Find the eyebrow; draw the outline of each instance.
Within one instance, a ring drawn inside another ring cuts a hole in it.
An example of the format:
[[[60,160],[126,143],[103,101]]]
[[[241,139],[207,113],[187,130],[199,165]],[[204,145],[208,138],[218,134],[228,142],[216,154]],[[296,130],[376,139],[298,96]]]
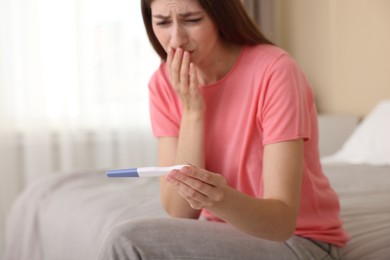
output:
[[[179,16],[183,18],[191,17],[192,16],[202,14],[202,12],[200,11],[196,12],[192,12],[180,13]],[[159,14],[155,15],[153,15],[153,18],[164,19],[169,19],[170,17],[171,16],[166,16]]]

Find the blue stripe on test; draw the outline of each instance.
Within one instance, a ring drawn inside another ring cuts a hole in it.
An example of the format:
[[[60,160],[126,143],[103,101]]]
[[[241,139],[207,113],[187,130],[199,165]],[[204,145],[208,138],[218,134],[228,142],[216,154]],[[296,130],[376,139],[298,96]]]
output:
[[[112,170],[106,172],[106,173],[108,177],[140,177],[137,171],[137,168],[128,168],[130,169],[126,169]]]

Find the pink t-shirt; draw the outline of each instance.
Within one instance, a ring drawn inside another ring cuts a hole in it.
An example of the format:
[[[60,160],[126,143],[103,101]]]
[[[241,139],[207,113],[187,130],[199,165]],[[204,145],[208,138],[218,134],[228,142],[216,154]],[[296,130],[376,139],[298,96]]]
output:
[[[312,89],[300,68],[288,54],[280,48],[269,45],[245,46],[236,63],[226,76],[217,82],[200,88],[206,104],[205,131],[205,168],[213,172],[220,173],[226,178],[229,185],[242,192],[257,198],[263,198],[262,162],[264,145],[287,140],[304,138],[304,164],[300,208],[295,234],[342,246],[347,242],[348,237],[342,226],[338,196],[330,186],[329,181],[323,173],[319,158],[317,116]],[[153,132],[155,136],[178,136],[181,119],[181,101],[171,85],[165,63],[163,63],[150,80],[150,108]],[[202,215],[211,221],[221,221],[211,212],[203,210]]]

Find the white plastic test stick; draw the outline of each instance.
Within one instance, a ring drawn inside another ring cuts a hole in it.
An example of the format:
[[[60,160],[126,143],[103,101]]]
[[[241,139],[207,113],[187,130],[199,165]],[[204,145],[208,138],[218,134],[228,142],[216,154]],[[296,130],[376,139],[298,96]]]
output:
[[[176,166],[166,167],[150,167],[132,168],[126,169],[110,170],[105,173],[109,177],[151,177],[162,176],[167,174],[171,171],[175,169],[180,169],[187,165],[174,165]]]

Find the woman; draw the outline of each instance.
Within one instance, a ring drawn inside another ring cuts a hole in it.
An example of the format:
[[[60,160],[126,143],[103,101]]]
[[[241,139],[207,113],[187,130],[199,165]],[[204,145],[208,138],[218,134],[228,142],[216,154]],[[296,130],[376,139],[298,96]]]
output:
[[[114,256],[123,255],[130,259],[340,259],[338,248],[344,245],[348,239],[340,221],[338,198],[322,171],[319,159],[317,117],[312,90],[300,69],[288,54],[268,41],[258,30],[248,17],[239,0],[142,0],[142,11],[145,25],[150,41],[162,60],[161,65],[150,80],[150,105],[153,131],[158,140],[160,166],[189,164],[161,178],[161,195],[164,208],[174,219],[133,221],[117,228],[108,240],[103,259],[120,259]]]

